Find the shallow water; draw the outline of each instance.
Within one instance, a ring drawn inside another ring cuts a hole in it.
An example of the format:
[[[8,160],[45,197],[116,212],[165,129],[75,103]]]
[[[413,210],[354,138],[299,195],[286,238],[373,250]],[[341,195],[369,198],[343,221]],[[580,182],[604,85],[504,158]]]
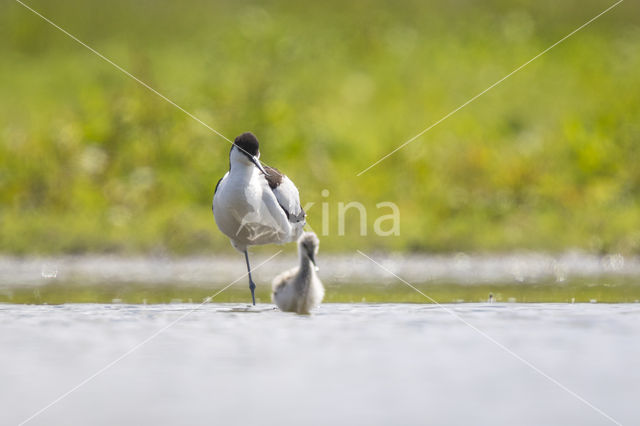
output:
[[[615,424],[459,320],[469,322],[624,425],[640,424],[640,304],[458,304],[445,306],[404,304],[323,304],[313,317],[284,314],[265,304],[253,310],[238,304],[176,305],[113,305],[79,304],[51,306],[0,305],[0,425],[17,424],[158,331],[162,332],[28,423],[33,425],[242,424],[375,424],[528,425],[551,424],[601,425]]]
[[[404,254],[398,253],[385,255],[369,254],[387,270],[382,269],[360,254],[326,254],[321,252],[317,260],[323,282],[336,284],[365,283],[389,284],[399,281],[389,271],[397,274],[414,284],[441,282],[475,285],[481,284],[508,283],[564,282],[568,280],[600,277],[615,280],[624,279],[640,282],[640,256],[623,256],[619,254],[599,256],[580,252],[570,252],[554,255],[533,252],[492,254]],[[180,258],[164,257],[126,257],[91,255],[42,258],[38,257],[17,258],[0,255],[0,289],[10,287],[36,287],[53,283],[115,284],[124,283],[217,286],[229,284],[247,271],[242,255],[232,255],[201,256]],[[296,252],[277,254],[271,251],[266,254],[256,254],[251,257],[256,279],[268,282],[279,273],[298,264]]]
[[[426,254],[374,256],[383,268],[360,254],[322,255],[318,260],[320,267],[319,275],[326,288],[325,302],[342,303],[364,302],[375,303],[430,303],[432,299],[441,303],[486,301],[492,292],[497,302],[581,302],[628,303],[640,301],[640,257],[624,257],[620,255],[597,256],[576,252],[554,255],[535,253],[430,255]],[[250,301],[245,263],[241,256],[219,256],[175,258],[96,256],[88,255],[51,258],[26,257],[20,258],[0,256],[0,303],[38,304],[85,303],[111,303],[140,304],[200,302],[223,288],[228,288],[215,297],[215,302],[244,303]],[[284,253],[273,258],[258,254],[252,258],[254,263],[253,277],[257,284],[256,301],[270,303],[271,281],[276,275],[297,264],[297,259]],[[397,275],[429,296],[425,297],[400,280]]]

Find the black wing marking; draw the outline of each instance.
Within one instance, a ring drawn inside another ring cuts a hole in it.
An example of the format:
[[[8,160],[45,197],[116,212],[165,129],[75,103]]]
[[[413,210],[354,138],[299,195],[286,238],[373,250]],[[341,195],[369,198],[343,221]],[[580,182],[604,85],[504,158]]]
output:
[[[302,207],[299,209],[301,210],[299,214],[297,215],[293,215],[293,216],[288,214],[288,216],[289,220],[293,219],[292,223],[293,222],[296,223],[304,221],[306,217],[306,213]]]
[[[215,195],[220,184],[223,179],[222,177],[217,183],[214,191],[214,198],[215,196]],[[212,213],[214,209],[213,201],[211,207],[212,209]]]
[[[299,214],[295,216],[290,213],[289,212],[282,204],[278,203],[278,204],[287,216],[287,220],[290,222],[295,223],[302,222],[307,215],[302,208],[300,208],[300,212]]]
[[[290,213],[282,204],[278,203],[279,205],[285,213],[287,218],[289,222],[294,223],[298,223],[304,220],[306,216],[306,215],[305,211],[301,208],[301,212],[297,215],[291,215]]]

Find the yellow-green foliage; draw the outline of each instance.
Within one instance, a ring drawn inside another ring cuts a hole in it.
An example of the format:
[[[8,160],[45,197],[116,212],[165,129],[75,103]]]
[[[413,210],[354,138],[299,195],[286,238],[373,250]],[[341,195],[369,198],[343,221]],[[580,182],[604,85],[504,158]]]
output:
[[[637,303],[640,298],[640,288],[635,281],[618,278],[596,278],[589,279],[575,279],[562,283],[558,282],[482,284],[464,285],[447,283],[419,284],[418,288],[430,298],[425,297],[402,283],[386,285],[372,284],[328,284],[324,302],[335,303],[434,303],[487,302],[491,293],[495,302],[544,303],[588,302],[611,303]],[[201,303],[206,300],[216,303],[249,303],[251,299],[249,290],[244,281],[218,294],[218,289],[190,286],[125,283],[120,284],[108,283],[99,285],[61,282],[34,288],[19,288],[0,290],[0,303],[52,304],[75,303],[127,303],[131,304],[182,303]],[[266,285],[257,285],[256,300],[260,303],[270,303],[270,288]]]
[[[608,1],[428,1],[214,2],[47,1],[33,0],[27,3],[228,137],[250,130],[260,137],[264,162],[287,172],[300,188],[303,202],[317,202],[309,211],[309,222],[317,231],[321,226],[321,202],[329,203],[331,234],[322,238],[322,250],[376,249],[445,251],[525,248],[555,250],[576,247],[600,251],[640,252],[640,8],[637,2],[625,2],[361,177],[355,174],[612,4]],[[150,252],[190,253],[229,250],[227,240],[216,229],[210,209],[214,185],[227,169],[229,144],[15,2],[3,2],[0,13],[0,253]],[[337,202],[359,201],[369,208],[368,237],[360,237],[354,212],[344,237],[337,235]],[[380,201],[394,201],[401,209],[401,236],[375,237],[372,228]]]

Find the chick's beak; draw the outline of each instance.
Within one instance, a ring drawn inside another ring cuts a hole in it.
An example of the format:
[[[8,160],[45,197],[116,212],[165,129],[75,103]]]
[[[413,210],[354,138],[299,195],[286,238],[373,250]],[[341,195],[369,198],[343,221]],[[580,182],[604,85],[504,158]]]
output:
[[[315,257],[314,253],[309,253],[309,258],[312,263],[314,267],[315,271],[319,271],[319,267],[316,264]]]

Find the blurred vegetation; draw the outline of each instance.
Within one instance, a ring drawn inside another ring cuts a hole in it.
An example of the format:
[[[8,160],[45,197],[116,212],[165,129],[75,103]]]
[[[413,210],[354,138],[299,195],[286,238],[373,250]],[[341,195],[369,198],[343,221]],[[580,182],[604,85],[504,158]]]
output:
[[[493,295],[495,302],[502,303],[514,302],[525,303],[638,303],[640,299],[640,287],[634,279],[596,277],[592,279],[574,279],[560,283],[554,281],[522,284],[523,283],[479,284],[469,285],[441,282],[430,284],[416,284],[418,288],[433,299],[428,299],[402,283],[386,284],[328,284],[324,301],[328,303],[435,303],[488,302],[489,294]],[[219,294],[215,289],[198,286],[141,284],[131,283],[97,285],[93,284],[59,282],[33,288],[19,287],[8,289],[0,289],[0,303],[53,304],[76,303],[125,303],[129,304],[186,303],[200,304],[213,295],[212,303],[250,303],[250,293],[244,284],[231,287]],[[270,286],[258,285],[256,289],[256,302],[261,303],[271,303]]]
[[[309,224],[317,230],[321,227],[321,203],[328,203],[331,234],[323,237],[322,250],[362,249],[432,251],[535,249],[553,251],[576,247],[599,252],[640,253],[640,4],[625,2],[361,177],[355,174],[614,3],[609,1],[439,0],[325,2],[135,1],[29,0],[31,6],[230,138],[251,129],[262,141],[262,160],[285,171],[299,185],[303,202],[316,202],[309,210]],[[181,254],[230,250],[228,240],[217,230],[210,209],[214,186],[228,167],[228,143],[13,1],[0,6],[0,253],[156,252]],[[355,211],[350,213],[346,236],[337,236],[337,202],[361,201],[368,209],[368,236],[360,237]],[[397,202],[401,212],[401,234],[396,237],[373,236],[373,220],[390,211],[374,207],[381,201]]]

